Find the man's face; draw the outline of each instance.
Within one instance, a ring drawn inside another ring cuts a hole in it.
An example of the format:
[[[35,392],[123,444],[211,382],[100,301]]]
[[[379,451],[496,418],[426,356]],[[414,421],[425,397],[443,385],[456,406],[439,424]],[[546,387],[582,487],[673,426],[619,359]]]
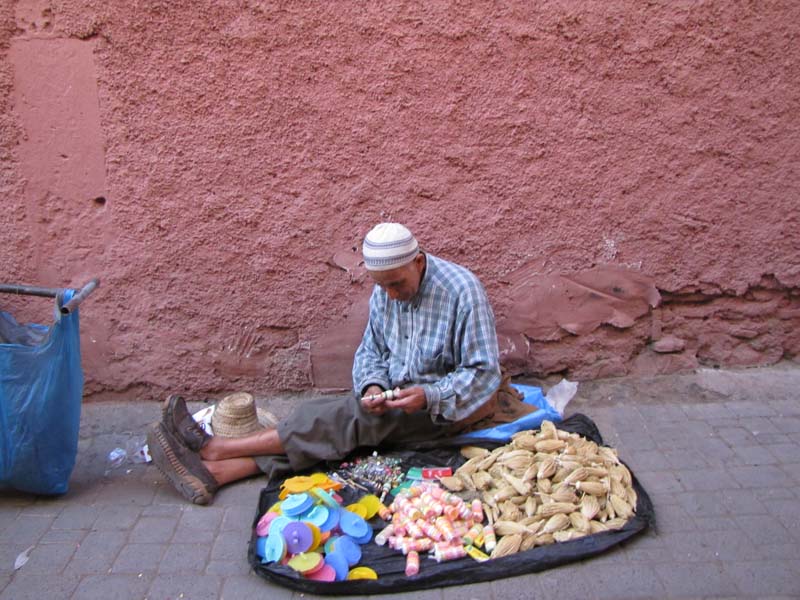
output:
[[[406,302],[410,301],[416,294],[419,288],[425,265],[425,258],[423,254],[419,254],[412,262],[399,268],[385,271],[369,271],[370,275],[377,285],[383,288],[391,299]]]

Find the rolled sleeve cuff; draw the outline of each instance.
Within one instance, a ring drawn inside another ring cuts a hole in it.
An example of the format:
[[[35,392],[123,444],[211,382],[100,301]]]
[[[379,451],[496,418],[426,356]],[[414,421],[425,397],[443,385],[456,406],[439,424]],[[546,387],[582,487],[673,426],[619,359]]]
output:
[[[439,390],[434,384],[423,384],[421,386],[425,394],[427,402],[427,410],[431,416],[432,420],[435,422],[439,422],[442,420],[440,407],[441,403],[441,395]]]

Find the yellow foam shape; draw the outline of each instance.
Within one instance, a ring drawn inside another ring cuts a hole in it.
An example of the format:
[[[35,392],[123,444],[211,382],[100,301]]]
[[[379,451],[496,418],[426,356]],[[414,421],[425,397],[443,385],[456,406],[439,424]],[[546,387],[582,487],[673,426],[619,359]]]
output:
[[[288,566],[296,571],[303,573],[312,572],[320,566],[320,562],[324,560],[321,554],[316,552],[307,552],[294,555],[288,562]]]
[[[320,530],[317,526],[312,523],[305,521],[306,524],[312,532],[312,544],[308,551],[312,551],[318,548],[322,540],[322,535]]]
[[[366,495],[357,502],[362,505],[366,508],[366,514],[362,516],[366,519],[371,519],[378,511],[381,505],[381,503],[378,497],[374,495],[370,494],[371,495]]]
[[[363,518],[366,518],[367,508],[362,504],[358,503],[354,503],[345,507],[345,509]]]
[[[315,484],[311,477],[305,476],[296,476],[286,480],[283,484],[282,488],[290,494],[301,493],[307,491],[312,488]]]
[[[347,578],[349,580],[357,580],[361,579],[376,580],[378,579],[377,573],[371,568],[361,566],[363,567],[356,567],[349,571]]]

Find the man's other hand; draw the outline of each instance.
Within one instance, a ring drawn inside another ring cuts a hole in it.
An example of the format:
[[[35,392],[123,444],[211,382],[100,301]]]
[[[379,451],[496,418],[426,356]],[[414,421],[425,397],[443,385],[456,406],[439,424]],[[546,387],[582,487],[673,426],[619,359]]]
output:
[[[381,387],[376,385],[372,385],[365,390],[364,395],[361,399],[362,406],[366,412],[376,415],[383,415],[388,409],[385,402],[382,398],[372,399],[371,396],[375,395],[379,395],[384,391]]]
[[[394,399],[385,401],[386,407],[400,409],[409,414],[425,409],[427,406],[427,399],[424,391],[422,387],[417,386],[396,390]]]

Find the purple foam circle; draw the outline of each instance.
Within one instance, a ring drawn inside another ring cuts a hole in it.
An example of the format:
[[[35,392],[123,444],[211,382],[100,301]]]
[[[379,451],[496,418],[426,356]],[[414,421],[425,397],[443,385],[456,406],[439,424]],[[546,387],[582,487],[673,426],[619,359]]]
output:
[[[282,532],[283,538],[285,539],[287,550],[290,554],[298,554],[308,551],[313,543],[314,539],[314,535],[309,526],[302,522],[293,522],[286,525]]]

